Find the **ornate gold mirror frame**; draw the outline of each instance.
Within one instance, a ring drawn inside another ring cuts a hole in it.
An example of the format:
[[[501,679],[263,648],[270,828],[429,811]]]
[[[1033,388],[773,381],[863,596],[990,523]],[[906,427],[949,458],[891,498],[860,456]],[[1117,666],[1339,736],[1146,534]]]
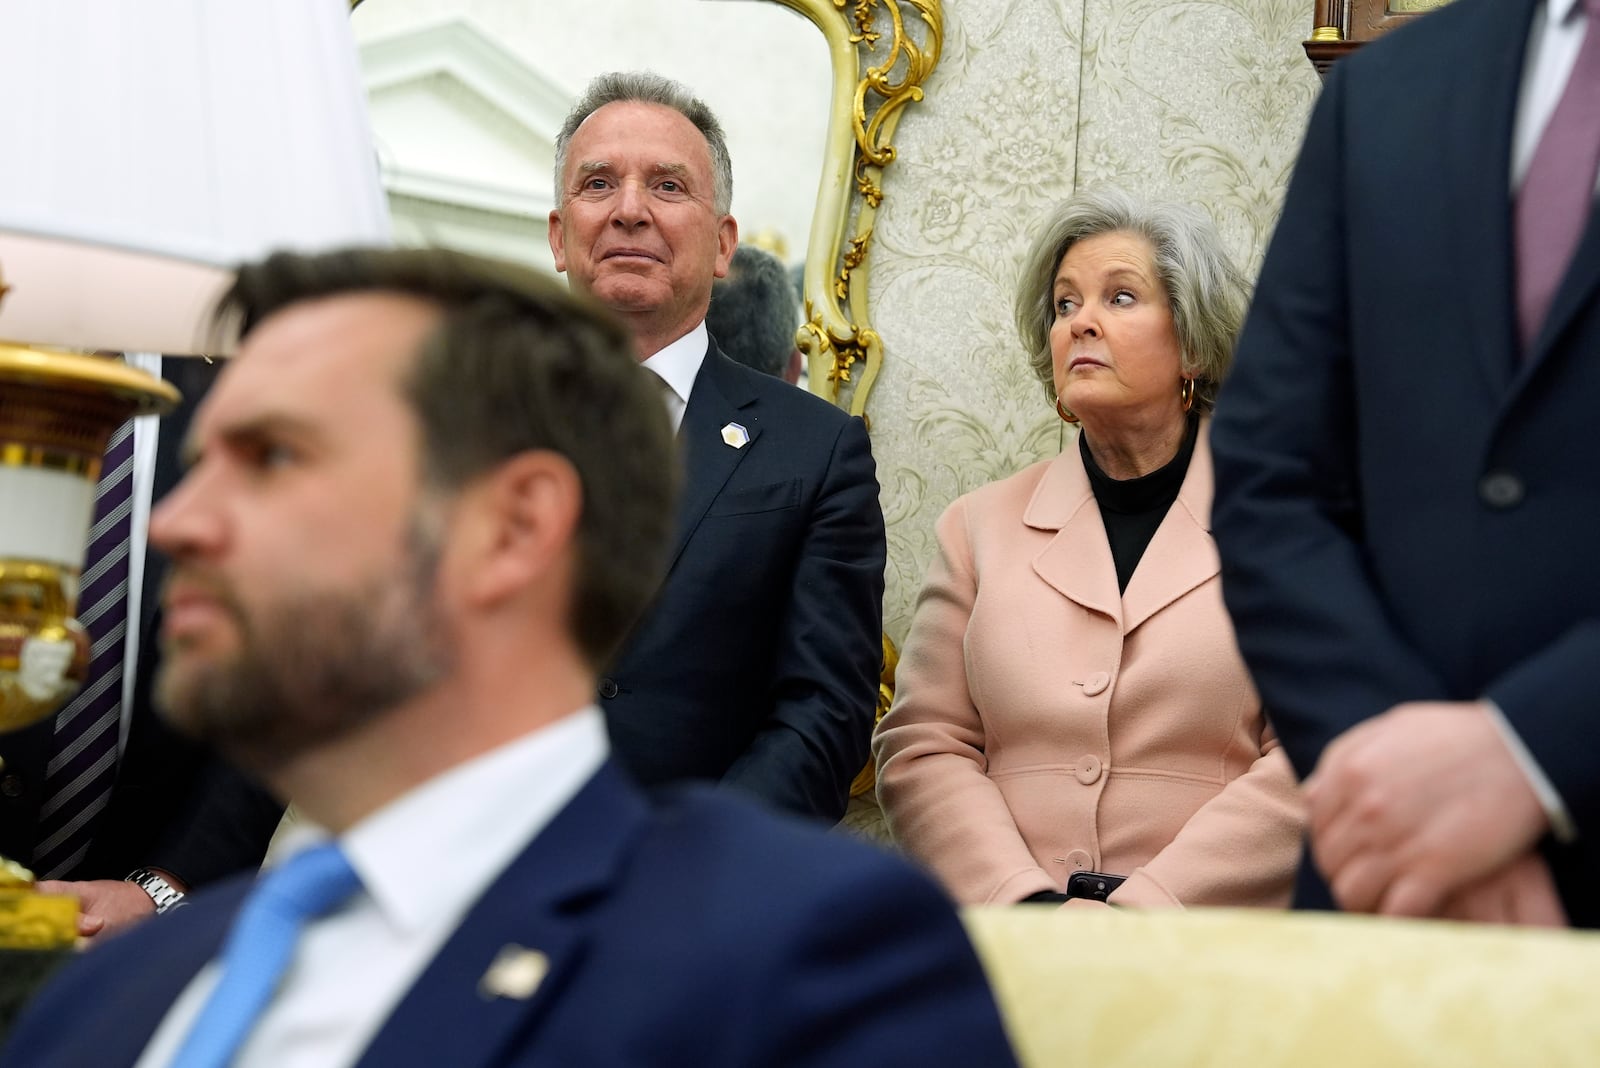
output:
[[[808,360],[810,389],[855,414],[864,415],[868,396],[883,364],[882,340],[869,323],[865,264],[869,254],[876,214],[883,201],[882,174],[896,157],[891,138],[905,106],[923,98],[923,85],[937,64],[943,39],[942,0],[768,0],[800,12],[822,31],[829,49],[833,73],[829,123],[817,203],[807,247],[804,277],[805,324],[797,334],[797,345]]]
[[[796,345],[807,358],[810,390],[866,419],[866,404],[884,361],[883,340],[869,323],[866,266],[877,213],[884,199],[882,176],[897,155],[891,138],[906,105],[923,100],[923,86],[937,64],[944,39],[943,0],[770,0],[803,14],[821,30],[828,45],[833,75],[829,121],[817,201],[807,247],[804,275],[805,323],[797,333]],[[898,652],[886,634],[876,719],[881,719],[892,700]],[[852,805],[873,793],[876,770],[870,758],[851,786]],[[866,825],[857,829],[871,837],[883,836]]]

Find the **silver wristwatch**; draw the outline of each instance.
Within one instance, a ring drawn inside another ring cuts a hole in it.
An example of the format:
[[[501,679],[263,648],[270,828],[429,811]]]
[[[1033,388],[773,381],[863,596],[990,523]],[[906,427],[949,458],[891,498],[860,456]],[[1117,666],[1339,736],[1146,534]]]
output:
[[[157,914],[162,914],[183,904],[186,896],[184,892],[173,886],[164,875],[151,869],[141,868],[129,874],[124,880],[138,886],[153,900]]]

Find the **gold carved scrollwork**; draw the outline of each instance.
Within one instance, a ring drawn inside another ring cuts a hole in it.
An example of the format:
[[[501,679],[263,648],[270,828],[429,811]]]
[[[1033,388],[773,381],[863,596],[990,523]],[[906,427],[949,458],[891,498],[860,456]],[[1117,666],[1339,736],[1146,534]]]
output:
[[[805,324],[797,333],[797,346],[808,358],[811,389],[855,414],[864,414],[868,395],[883,364],[882,341],[869,322],[863,265],[869,255],[876,213],[883,203],[882,173],[896,158],[890,139],[906,105],[923,99],[923,85],[938,62],[943,36],[942,0],[772,0],[804,14],[821,29],[829,45],[834,77],[831,114],[822,176],[805,269]]]

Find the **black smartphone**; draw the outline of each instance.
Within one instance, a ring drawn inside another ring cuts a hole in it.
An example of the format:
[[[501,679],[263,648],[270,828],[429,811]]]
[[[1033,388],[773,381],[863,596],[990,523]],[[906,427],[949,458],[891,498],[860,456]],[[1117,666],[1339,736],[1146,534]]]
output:
[[[1125,881],[1126,877],[1110,874],[1088,871],[1080,871],[1071,875],[1068,880],[1066,893],[1069,898],[1086,898],[1104,902]]]

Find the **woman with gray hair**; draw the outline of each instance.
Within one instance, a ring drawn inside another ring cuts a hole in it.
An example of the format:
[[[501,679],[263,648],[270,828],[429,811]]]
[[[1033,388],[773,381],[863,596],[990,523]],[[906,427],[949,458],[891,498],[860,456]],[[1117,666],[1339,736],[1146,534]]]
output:
[[[1198,213],[1167,207],[1142,207],[1121,193],[1075,195],[1047,219],[1026,260],[1014,309],[1031,362],[1061,418],[1082,430],[1064,453],[958,499],[938,522],[939,551],[921,592],[898,672],[896,698],[874,737],[880,800],[895,840],[933,869],[961,903],[1059,902],[1089,906],[1287,906],[1300,847],[1302,814],[1293,773],[1269,726],[1239,653],[1221,598],[1218,555],[1208,530],[1213,471],[1205,437],[1210,411],[1244,313],[1248,287]]]

